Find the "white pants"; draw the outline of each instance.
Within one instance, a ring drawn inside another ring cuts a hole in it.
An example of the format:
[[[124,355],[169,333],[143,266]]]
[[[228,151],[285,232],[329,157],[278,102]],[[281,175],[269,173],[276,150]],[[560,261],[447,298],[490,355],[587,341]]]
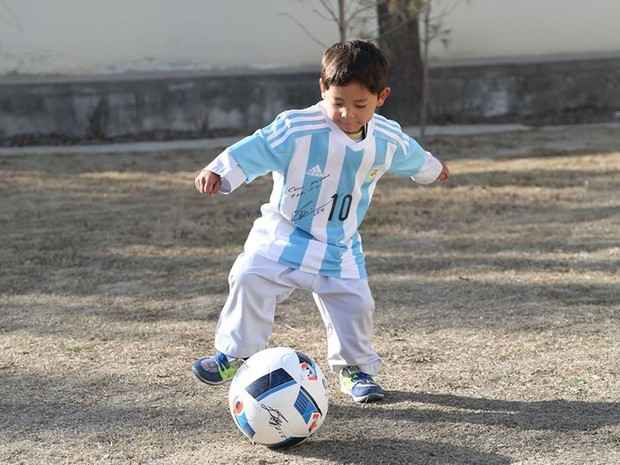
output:
[[[291,268],[258,255],[242,253],[236,260],[229,274],[230,292],[219,319],[216,332],[215,349],[236,358],[245,358],[265,348],[271,335],[276,305],[284,300],[296,289],[311,290],[327,331],[328,353],[328,363],[332,371],[350,365],[356,365],[365,372],[375,376],[382,361],[372,347],[374,301],[366,279],[342,279],[318,275]]]

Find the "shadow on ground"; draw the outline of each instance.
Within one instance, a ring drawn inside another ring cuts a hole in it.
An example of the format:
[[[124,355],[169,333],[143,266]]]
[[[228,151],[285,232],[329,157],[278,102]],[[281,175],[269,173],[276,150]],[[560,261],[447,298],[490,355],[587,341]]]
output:
[[[30,374],[19,374],[0,378],[0,392],[5,393],[0,400],[0,435],[13,435],[20,438],[27,434],[36,434],[46,432],[56,432],[107,433],[117,431],[131,431],[135,433],[151,433],[157,431],[184,431],[189,434],[209,428],[212,432],[229,430],[228,417],[222,416],[220,407],[215,405],[206,406],[202,405],[200,414],[178,399],[183,399],[176,385],[158,388],[155,395],[150,397],[142,396],[145,386],[132,384],[123,376],[94,377],[88,378],[37,376]]]
[[[402,421],[418,423],[450,423],[493,426],[500,426],[522,430],[566,432],[575,431],[592,431],[602,427],[620,424],[620,402],[593,402],[571,401],[561,399],[544,401],[510,401],[418,392],[391,391],[387,393],[385,402],[380,405],[392,405],[389,407],[373,406],[372,416],[386,417],[395,421]],[[332,415],[347,418],[368,416],[368,411],[355,406],[335,406],[329,411]],[[392,404],[411,402],[449,408],[450,409],[426,408],[416,406],[399,409]]]
[[[463,465],[467,464],[486,465],[501,465],[511,463],[511,459],[505,456],[487,453],[469,448],[456,446],[446,443],[438,443],[423,441],[394,439],[393,437],[384,437],[370,440],[366,438],[354,440],[314,440],[296,449],[288,449],[285,454],[317,458],[340,464],[376,465],[381,464],[434,465]]]

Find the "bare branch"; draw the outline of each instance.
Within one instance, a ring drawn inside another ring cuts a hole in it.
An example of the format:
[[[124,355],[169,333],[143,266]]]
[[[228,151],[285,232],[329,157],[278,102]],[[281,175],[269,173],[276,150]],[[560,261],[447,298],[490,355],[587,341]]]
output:
[[[339,23],[339,19],[335,11],[332,7],[327,0],[319,0],[319,1],[323,7],[328,13],[332,20],[338,24]]]
[[[333,20],[333,19],[325,15],[319,10],[315,8],[312,11],[324,20],[332,22]]]
[[[451,33],[451,29],[447,28],[443,28],[442,24],[445,18],[455,10],[455,9],[462,0],[454,0],[448,7],[438,14],[434,15],[429,15],[426,36],[422,38],[422,43],[430,43],[438,39],[439,39],[446,49],[449,43],[449,36]],[[425,14],[431,6],[433,0],[426,0],[425,9]]]
[[[436,15],[431,17],[431,21],[435,23],[440,22],[447,16],[453,12],[456,8],[460,2],[462,0],[454,0],[451,5],[443,10],[443,11]],[[433,0],[428,0],[431,1]]]
[[[376,8],[376,2],[373,2],[373,4],[361,7],[351,13],[347,20],[347,23],[351,24],[354,19],[362,13],[369,10]]]
[[[289,13],[279,13],[280,16],[284,16],[287,17],[300,27],[309,38],[313,41],[319,45],[324,48],[328,48],[326,44],[322,42],[311,33],[306,26]]]

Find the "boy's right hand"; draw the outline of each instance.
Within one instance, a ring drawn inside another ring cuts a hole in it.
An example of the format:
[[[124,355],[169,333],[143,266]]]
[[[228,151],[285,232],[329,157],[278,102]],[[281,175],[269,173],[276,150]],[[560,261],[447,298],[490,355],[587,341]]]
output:
[[[447,166],[443,161],[439,160],[442,166],[442,170],[439,175],[437,179],[441,181],[447,181],[449,176],[449,171]]]
[[[201,193],[205,193],[211,196],[216,194],[220,191],[221,181],[221,177],[217,174],[206,169],[204,169],[195,177],[195,186],[197,190]]]

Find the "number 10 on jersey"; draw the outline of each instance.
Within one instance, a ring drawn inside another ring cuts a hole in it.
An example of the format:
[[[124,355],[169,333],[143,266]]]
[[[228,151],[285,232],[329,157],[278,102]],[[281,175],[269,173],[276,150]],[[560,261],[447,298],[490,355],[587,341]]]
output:
[[[338,192],[332,196],[332,205],[330,211],[328,220],[331,222],[337,209],[338,211],[338,220],[342,221],[346,220],[349,214],[351,206],[352,200],[352,196],[349,194],[343,196],[339,203],[339,197]],[[339,207],[336,205],[339,204]]]

